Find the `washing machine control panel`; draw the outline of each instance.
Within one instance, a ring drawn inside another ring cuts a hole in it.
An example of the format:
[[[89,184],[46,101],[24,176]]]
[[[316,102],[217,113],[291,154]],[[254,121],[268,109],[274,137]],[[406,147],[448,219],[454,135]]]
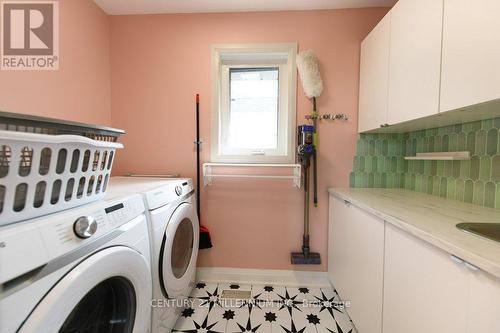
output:
[[[181,178],[181,179],[170,180],[163,185],[150,191],[144,193],[145,195],[145,200],[147,201],[149,210],[153,210],[163,206],[168,203],[176,202],[179,198],[184,196],[191,192],[194,188],[193,183],[191,179],[185,179]]]
[[[10,280],[44,264],[60,256],[64,255],[90,243],[109,233],[144,213],[145,209],[142,197],[138,195],[134,195],[112,201],[107,201],[90,204],[84,206],[15,224],[5,227],[0,235],[0,258],[2,262],[12,262],[16,265],[7,265],[6,269],[0,270],[0,283]]]
[[[80,216],[75,222],[73,226],[74,231],[76,236],[80,238],[85,239],[90,237],[96,233],[97,229],[97,221],[91,216]]]
[[[175,194],[176,192],[177,196],[181,196],[183,194],[183,190],[182,186],[178,185],[175,188]]]
[[[142,197],[138,195],[133,197],[133,199],[113,204],[106,206],[104,210],[106,223],[111,225],[112,228],[115,228],[129,221],[140,214],[144,212],[145,208]]]

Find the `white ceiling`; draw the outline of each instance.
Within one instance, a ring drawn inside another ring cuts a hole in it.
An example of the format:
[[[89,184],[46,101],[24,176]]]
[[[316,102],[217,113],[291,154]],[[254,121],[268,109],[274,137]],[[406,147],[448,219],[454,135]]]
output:
[[[397,0],[94,0],[107,14],[114,15],[147,14],[170,13],[197,13],[220,12],[272,11],[285,10],[337,9],[344,8],[383,7],[390,7],[394,5]]]

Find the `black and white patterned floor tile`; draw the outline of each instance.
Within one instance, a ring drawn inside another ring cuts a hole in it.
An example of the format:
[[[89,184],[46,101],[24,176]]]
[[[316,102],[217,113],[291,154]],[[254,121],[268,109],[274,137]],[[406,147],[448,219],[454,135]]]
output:
[[[225,283],[218,284],[198,282],[191,295],[192,305],[184,310],[181,316],[175,325],[174,332],[200,333],[311,333],[355,333],[356,331],[345,310],[339,305],[339,297],[333,288],[288,287],[275,285],[244,285]],[[221,299],[222,290],[250,290],[253,296],[250,302],[242,300]]]
[[[263,300],[278,301],[282,299],[278,296],[281,295],[285,295],[286,288],[285,286],[275,285],[253,285],[252,288],[253,295],[260,295],[258,298]]]
[[[219,283],[219,288],[222,290],[251,290],[252,285],[246,284],[228,283]]]

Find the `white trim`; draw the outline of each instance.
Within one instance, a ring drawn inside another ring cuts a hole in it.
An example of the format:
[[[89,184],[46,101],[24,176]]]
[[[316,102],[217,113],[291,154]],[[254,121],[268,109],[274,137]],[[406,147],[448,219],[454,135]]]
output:
[[[238,1],[216,0],[207,1],[197,0],[190,1],[180,0],[170,0],[166,1],[152,0],[145,1],[129,0],[94,0],[96,4],[102,8],[108,15],[123,15],[181,13],[221,13],[244,12],[283,11],[293,11],[331,9],[344,9],[359,8],[382,7],[392,7],[397,0],[332,0],[328,1],[322,0],[293,1],[285,0],[242,0]]]
[[[326,272],[299,271],[287,270],[250,269],[240,268],[210,267],[199,267],[197,270],[197,281],[201,281],[209,283],[229,283],[252,284],[267,284],[293,286],[322,287],[332,287]]]
[[[296,116],[296,77],[297,73],[296,66],[297,43],[270,43],[266,44],[215,44],[211,46],[212,62],[212,123],[211,146],[211,162],[255,163],[293,163],[295,158],[295,150],[296,140],[295,136]],[[287,86],[280,88],[286,89],[288,97],[287,103],[286,140],[286,150],[279,155],[223,155],[219,153],[221,143],[219,135],[221,124],[221,102],[220,97],[222,92],[221,81],[221,75],[222,63],[226,63],[239,57],[244,59],[249,53],[258,55],[263,54],[279,57],[286,60],[287,65],[280,65],[280,71],[286,69]],[[229,57],[230,59],[223,59]]]

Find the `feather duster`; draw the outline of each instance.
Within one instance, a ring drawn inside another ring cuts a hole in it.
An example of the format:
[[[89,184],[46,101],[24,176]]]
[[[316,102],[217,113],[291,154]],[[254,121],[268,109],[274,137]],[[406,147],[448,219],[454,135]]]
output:
[[[319,97],[323,90],[323,84],[321,76],[319,69],[319,65],[318,60],[316,56],[312,50],[306,50],[300,52],[297,57],[296,61],[299,74],[302,83],[303,89],[305,93],[308,98],[312,98]]]

